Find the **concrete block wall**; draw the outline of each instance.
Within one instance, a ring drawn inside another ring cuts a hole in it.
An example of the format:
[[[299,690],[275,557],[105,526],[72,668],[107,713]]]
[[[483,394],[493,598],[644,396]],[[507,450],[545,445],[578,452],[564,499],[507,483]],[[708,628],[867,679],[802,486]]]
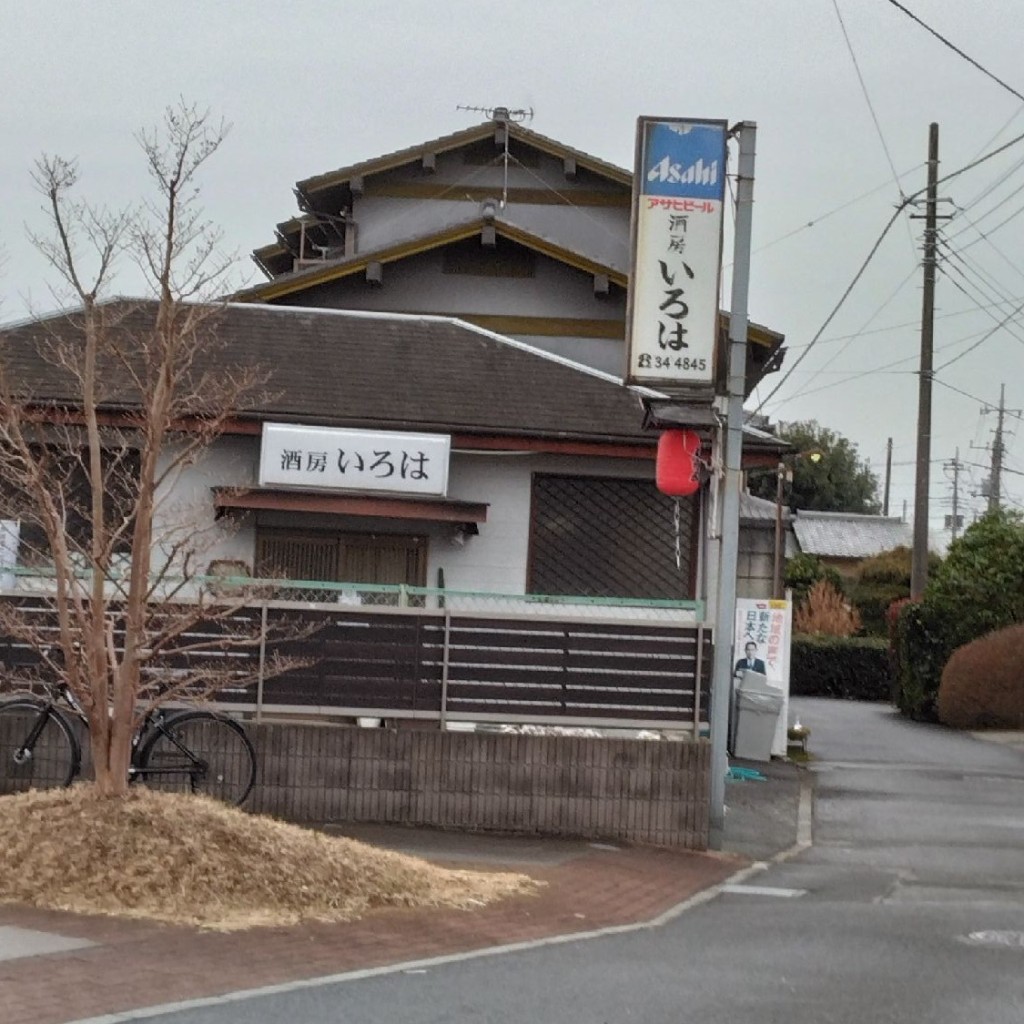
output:
[[[709,745],[705,742],[652,741],[474,733],[267,723],[251,727],[259,759],[258,781],[248,808],[300,823],[367,822],[624,841],[700,850],[707,849]]]

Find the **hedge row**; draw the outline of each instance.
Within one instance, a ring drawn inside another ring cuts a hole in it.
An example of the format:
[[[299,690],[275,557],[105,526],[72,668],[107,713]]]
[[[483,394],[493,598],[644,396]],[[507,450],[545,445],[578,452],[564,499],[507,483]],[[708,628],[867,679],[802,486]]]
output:
[[[793,636],[791,651],[790,693],[794,695],[870,701],[890,701],[893,691],[887,640],[875,637],[798,636]]]

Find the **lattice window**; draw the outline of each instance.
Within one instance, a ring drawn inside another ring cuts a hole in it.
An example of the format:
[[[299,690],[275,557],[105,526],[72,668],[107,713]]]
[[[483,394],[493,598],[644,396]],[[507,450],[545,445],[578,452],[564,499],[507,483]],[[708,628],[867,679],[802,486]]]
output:
[[[529,591],[534,593],[610,597],[685,599],[694,597],[693,557],[697,527],[697,498],[681,499],[679,522],[680,569],[676,564],[675,500],[660,493],[652,481],[536,474],[533,481]]]
[[[425,582],[427,553],[427,538],[417,536],[378,534],[335,534],[328,532],[302,532],[272,529],[259,529],[257,535],[257,575],[278,576],[294,580],[423,586]]]

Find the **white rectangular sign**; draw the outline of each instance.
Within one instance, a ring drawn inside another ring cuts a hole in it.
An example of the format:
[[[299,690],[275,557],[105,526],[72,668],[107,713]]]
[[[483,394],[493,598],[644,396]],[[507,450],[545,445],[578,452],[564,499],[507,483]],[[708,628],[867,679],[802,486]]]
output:
[[[780,689],[783,694],[783,704],[772,748],[772,755],[783,757],[787,754],[788,708],[790,682],[791,602],[783,600],[746,599],[737,599],[734,642],[735,674],[749,668],[762,673],[770,684]]]
[[[715,383],[726,154],[726,121],[660,120],[641,117],[639,121],[633,195],[633,260],[630,280],[626,383],[712,389]]]
[[[441,496],[446,495],[451,440],[449,435],[388,432],[265,423],[263,427],[259,476],[259,486],[328,490],[349,490]]]

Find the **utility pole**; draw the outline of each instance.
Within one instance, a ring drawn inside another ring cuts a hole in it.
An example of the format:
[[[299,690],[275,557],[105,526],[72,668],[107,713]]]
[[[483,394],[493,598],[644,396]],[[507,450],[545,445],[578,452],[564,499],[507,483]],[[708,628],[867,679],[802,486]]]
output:
[[[929,129],[928,168],[923,267],[924,272],[919,377],[919,397],[911,578],[911,596],[916,599],[921,597],[925,588],[928,573],[929,485],[931,441],[934,309],[936,273],[937,195],[939,152],[939,125],[933,122]]]
[[[893,438],[889,437],[887,440],[884,486],[883,509],[883,516],[888,517],[889,511],[890,490],[892,462]]]
[[[988,511],[993,512],[1000,508],[1001,494],[1001,483],[1003,452],[1003,436],[1005,409],[1005,384],[1001,384],[1000,397],[994,442],[992,447],[991,470],[989,482]]]
[[[950,520],[951,540],[956,541],[959,531],[959,474],[962,467],[959,458],[959,449],[957,446],[954,458],[951,462],[946,464],[944,468],[952,471],[952,514]]]

